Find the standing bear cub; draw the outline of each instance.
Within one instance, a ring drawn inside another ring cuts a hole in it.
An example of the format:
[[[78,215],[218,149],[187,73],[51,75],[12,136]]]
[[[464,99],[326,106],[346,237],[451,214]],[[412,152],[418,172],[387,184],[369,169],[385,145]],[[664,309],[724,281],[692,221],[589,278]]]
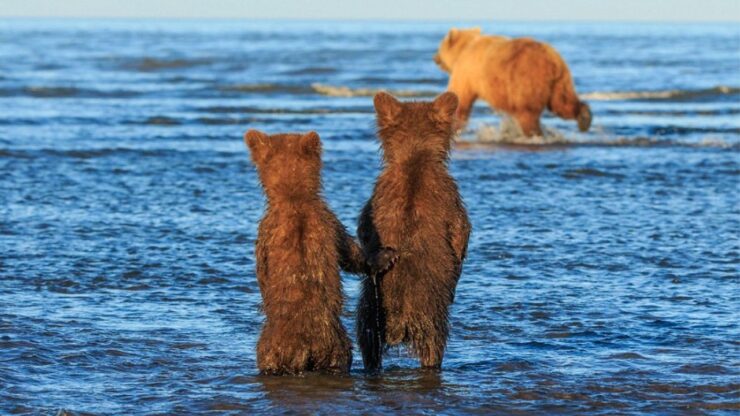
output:
[[[370,279],[364,280],[357,313],[358,340],[366,370],[378,370],[382,364],[382,352],[386,346],[405,344],[413,354],[418,355],[422,368],[439,368],[442,362],[448,334],[448,315],[466,253],[471,226],[455,181],[448,172],[448,162],[455,121],[454,116],[458,103],[457,95],[447,92],[431,102],[401,103],[389,94],[380,92],[373,98],[377,115],[378,132],[383,154],[383,169],[376,182],[372,197],[365,205],[359,219],[358,236],[366,253],[378,253],[384,245],[395,248],[399,256],[392,269],[378,276],[378,292]],[[379,337],[374,329],[379,326]]]
[[[546,108],[564,119],[577,119],[579,130],[587,131],[591,125],[592,117],[588,104],[578,99],[569,68],[555,49],[544,43],[528,38],[511,39],[501,36],[482,35],[479,28],[463,30],[453,29],[444,37],[433,60],[450,76],[448,90],[458,95],[460,103],[457,113],[461,129],[468,119],[474,103],[478,97],[488,102],[494,109],[505,112],[514,118],[525,136],[541,136],[540,116]]]
[[[267,209],[259,225],[255,250],[257,278],[263,302],[262,306],[266,319],[257,346],[257,364],[262,374],[296,374],[307,371],[349,372],[352,363],[351,342],[340,320],[343,304],[343,297],[339,269],[358,274],[370,274],[389,267],[396,257],[392,249],[379,249],[369,264],[361,249],[321,198],[321,143],[317,133],[268,135],[251,129],[244,136],[267,198]]]

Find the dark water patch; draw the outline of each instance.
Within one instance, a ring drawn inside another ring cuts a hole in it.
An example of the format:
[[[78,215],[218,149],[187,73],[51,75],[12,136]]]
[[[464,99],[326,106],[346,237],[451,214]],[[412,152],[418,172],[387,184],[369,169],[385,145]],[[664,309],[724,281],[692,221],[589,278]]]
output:
[[[15,88],[0,88],[0,97],[11,97],[26,96],[36,98],[52,99],[57,98],[129,98],[141,95],[141,92],[130,90],[113,90],[107,91],[95,89],[67,86],[27,86]]]
[[[112,147],[110,148],[80,149],[63,150],[55,149],[19,150],[0,150],[0,158],[15,159],[32,159],[53,157],[77,159],[83,160],[101,158],[112,158],[132,156],[139,157],[159,157],[176,154],[182,150],[159,148],[161,149]],[[117,172],[120,174],[125,172],[125,170]]]
[[[726,367],[721,365],[713,364],[686,364],[679,367],[675,370],[677,373],[688,374],[722,375],[731,374],[738,374],[738,371],[732,371]]]
[[[9,336],[3,336],[0,340],[0,349],[5,349],[28,348],[37,348],[39,345],[36,343],[29,341],[24,341],[22,340],[18,341],[13,341]]]
[[[735,383],[733,384],[716,384],[696,385],[691,387],[694,391],[712,393],[720,393],[718,394],[727,393],[740,393],[740,383]]]
[[[203,343],[193,342],[180,342],[172,345],[173,348],[181,350],[199,349],[203,350],[207,349],[208,345]]]
[[[191,74],[185,74],[183,75],[177,75],[165,78],[164,81],[168,83],[174,84],[178,84],[197,83],[197,84],[204,83],[212,83],[212,79],[207,77],[190,75]]]
[[[269,123],[277,123],[278,121],[269,118],[249,117],[199,117],[194,120],[202,125],[237,125],[246,126],[255,123],[260,123],[264,124]],[[291,125],[304,125],[313,123],[309,118],[293,118],[289,120],[282,120],[279,122],[283,123],[287,122]]]
[[[314,90],[309,87],[301,85],[285,84],[257,83],[253,84],[244,84],[222,85],[217,85],[216,90],[226,93],[263,93],[265,94],[270,93],[295,94],[293,95],[309,94],[313,94]]]
[[[545,333],[545,338],[552,339],[562,339],[571,337],[573,334],[567,331],[553,331]]]
[[[34,68],[37,70],[46,71],[53,71],[60,70],[65,68],[64,66],[57,63],[47,62],[36,65]],[[1,80],[3,78],[1,77],[0,77]]]
[[[504,278],[510,280],[526,280],[530,278],[526,276],[524,276],[511,274],[507,274]],[[502,258],[504,257],[500,257],[498,258]]]
[[[563,177],[570,179],[575,179],[587,177],[602,177],[617,178],[619,179],[624,178],[624,175],[615,173],[608,172],[593,168],[580,168],[576,169],[572,169],[568,170],[563,173]]]
[[[531,341],[527,342],[521,342],[510,344],[514,347],[527,349],[534,350],[562,350],[573,349],[574,347],[566,345],[559,344],[555,342]]]
[[[30,152],[24,151],[17,151],[2,149],[0,149],[0,158],[5,158],[10,159],[14,158],[19,159],[29,159],[33,157],[33,156]]]
[[[56,416],[95,416],[95,413],[92,413],[83,411],[79,411],[63,408],[59,408],[61,409],[53,409],[57,411],[52,413]]]
[[[0,125],[7,126],[40,126],[46,124],[49,120],[39,119],[34,119],[12,118],[7,118],[3,119],[0,119]]]
[[[154,116],[145,120],[142,124],[149,125],[170,126],[174,126],[182,124],[180,121],[174,118],[165,116]]]
[[[517,389],[508,396],[511,400],[534,401],[542,400],[544,396],[543,395],[544,392],[534,390],[522,389]]]
[[[32,414],[36,412],[38,410],[28,407],[26,407],[22,405],[14,405],[8,410],[9,414]],[[1,399],[3,397],[1,396],[0,396]]]
[[[71,97],[81,95],[81,90],[77,88],[71,87],[44,87],[39,86],[35,87],[26,87],[22,89],[23,93],[35,97],[42,98]]]
[[[688,408],[692,408],[709,410],[722,411],[726,410],[733,411],[740,411],[740,402],[735,401],[733,402],[720,402],[716,403],[708,402],[701,402],[691,403],[687,405]]]
[[[671,135],[686,136],[695,134],[706,135],[710,134],[733,135],[740,135],[740,128],[730,127],[698,127],[676,126],[649,126],[647,129],[651,135],[660,136]]]
[[[307,67],[289,70],[284,72],[287,75],[318,75],[333,74],[338,72],[337,68],[332,67],[320,66],[314,67]]]
[[[632,352],[623,352],[625,353],[620,353],[611,355],[607,357],[607,359],[622,360],[646,360],[647,358],[642,355],[638,353]]]
[[[390,83],[405,84],[427,84],[437,86],[443,86],[447,81],[446,77],[430,78],[426,78],[422,77],[418,78],[410,78],[394,77],[388,78],[373,76],[366,76],[355,79],[356,81],[371,85],[382,85]]]
[[[66,157],[78,159],[89,159],[107,157],[115,157],[124,154],[135,154],[136,156],[151,157],[159,157],[171,152],[171,150],[159,149],[145,149],[123,148],[104,148],[102,149],[70,150],[64,150],[46,149],[41,153],[55,156]]]
[[[129,356],[133,355],[132,353],[124,351],[117,349],[105,349],[104,354],[108,356],[118,357]]]
[[[740,169],[732,169],[730,170],[718,170],[717,173],[731,176],[735,176],[740,175]]]
[[[304,114],[309,115],[314,114],[318,115],[335,114],[370,114],[374,111],[370,106],[354,107],[326,108],[308,108],[302,109],[280,108],[270,108],[246,106],[210,106],[204,107],[196,108],[197,111],[217,113],[274,114]]]
[[[174,70],[181,70],[212,64],[215,60],[204,58],[186,58],[176,58],[172,59],[168,58],[161,58],[145,57],[130,60],[121,64],[120,68],[128,70],[147,72]]]
[[[495,367],[497,371],[506,373],[517,372],[523,372],[531,370],[535,368],[535,364],[527,361],[519,360],[514,360],[500,363]]]

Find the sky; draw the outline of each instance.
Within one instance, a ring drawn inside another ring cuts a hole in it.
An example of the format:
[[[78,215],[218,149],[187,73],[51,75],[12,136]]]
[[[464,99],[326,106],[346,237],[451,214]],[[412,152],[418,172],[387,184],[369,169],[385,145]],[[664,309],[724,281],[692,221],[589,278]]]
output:
[[[227,18],[250,19],[293,19],[444,20],[532,21],[637,21],[666,22],[689,21],[721,21],[740,22],[740,0],[366,0],[112,0],[0,0],[0,17],[131,18]]]

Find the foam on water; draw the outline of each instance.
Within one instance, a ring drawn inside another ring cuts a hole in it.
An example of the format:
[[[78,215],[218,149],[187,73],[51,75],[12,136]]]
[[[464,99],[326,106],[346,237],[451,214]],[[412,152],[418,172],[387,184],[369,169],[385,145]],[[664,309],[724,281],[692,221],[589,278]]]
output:
[[[433,97],[439,94],[441,92],[429,91],[422,91],[403,89],[391,89],[387,90],[380,88],[353,88],[346,86],[339,86],[325,85],[316,83],[311,86],[317,93],[332,97],[371,97],[381,91],[386,91],[398,97]]]
[[[581,99],[589,101],[635,100],[678,100],[683,101],[695,99],[704,99],[713,97],[730,96],[736,96],[740,97],[740,88],[725,86],[718,86],[712,88],[697,90],[632,91],[592,92],[580,94]]]
[[[697,90],[668,90],[646,91],[594,91],[580,94],[580,98],[587,101],[624,101],[637,100],[641,101],[650,100],[671,101],[669,100],[685,101],[727,96],[731,97],[736,96],[740,97],[740,87],[718,86],[712,88]],[[320,94],[333,97],[355,97],[372,96],[384,89],[378,88],[354,88],[350,86],[334,85],[326,85],[315,82],[312,86],[314,91]],[[397,89],[385,90],[399,97],[420,98],[437,96],[441,91],[427,90]]]
[[[459,133],[455,143],[460,148],[481,148],[492,145],[554,146],[560,145],[577,146],[632,147],[679,147],[740,149],[740,142],[724,140],[720,138],[706,137],[699,140],[693,139],[687,141],[646,137],[616,137],[599,134],[584,135],[567,137],[563,132],[550,128],[543,128],[543,136],[525,136],[515,121],[506,115],[502,115],[500,125],[479,124],[476,129],[470,129]]]
[[[553,129],[543,128],[543,136],[528,137],[523,135],[521,130],[515,120],[508,116],[501,114],[501,122],[498,127],[493,125],[480,124],[475,131],[475,141],[482,143],[524,144],[527,145],[547,145],[573,143],[567,139],[563,134]]]

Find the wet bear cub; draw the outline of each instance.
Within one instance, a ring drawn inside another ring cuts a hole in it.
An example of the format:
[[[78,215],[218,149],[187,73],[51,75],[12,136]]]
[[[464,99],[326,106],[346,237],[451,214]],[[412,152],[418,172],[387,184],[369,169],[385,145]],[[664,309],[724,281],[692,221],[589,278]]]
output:
[[[296,374],[307,371],[349,372],[351,365],[351,342],[340,320],[343,304],[343,298],[339,269],[358,274],[369,274],[387,268],[396,257],[392,249],[379,249],[370,264],[358,245],[322,199],[320,174],[321,166],[321,143],[317,133],[268,135],[251,129],[244,136],[267,198],[267,208],[259,226],[255,250],[257,278],[263,302],[262,306],[266,318],[257,346],[257,361],[260,372],[264,374]]]
[[[388,346],[403,344],[420,359],[421,367],[440,369],[448,335],[448,315],[466,253],[471,226],[455,181],[448,172],[448,162],[458,101],[454,93],[446,92],[431,102],[402,103],[389,94],[380,92],[374,98],[379,136],[383,154],[383,169],[376,182],[372,197],[365,205],[359,219],[358,236],[366,253],[375,253],[384,246],[396,248],[399,257],[392,269],[379,277],[378,294],[371,280],[365,279],[358,308],[357,322],[358,340],[366,369],[375,370],[382,366],[382,351]],[[382,344],[378,349],[376,339]],[[380,334],[374,332],[378,326]]]

